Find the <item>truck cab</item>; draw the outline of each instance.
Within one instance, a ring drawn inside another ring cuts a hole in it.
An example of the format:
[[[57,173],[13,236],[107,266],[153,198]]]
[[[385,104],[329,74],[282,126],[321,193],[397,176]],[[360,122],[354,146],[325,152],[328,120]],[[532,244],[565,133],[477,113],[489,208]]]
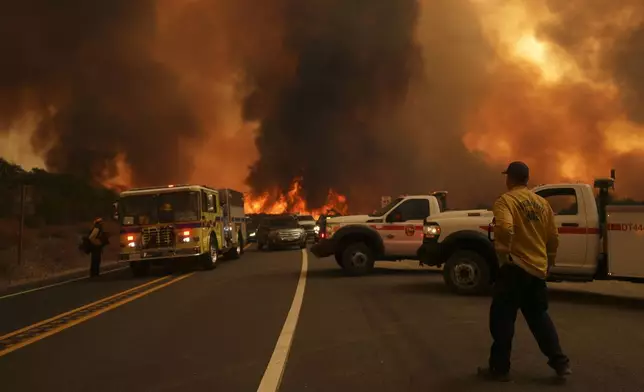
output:
[[[597,269],[597,259],[600,248],[600,220],[593,188],[587,184],[558,184],[556,185],[543,185],[535,188],[534,192],[548,201],[552,208],[555,215],[555,221],[559,235],[559,246],[555,263],[551,271],[552,276],[561,274],[569,276],[576,275],[580,277],[592,277]]]

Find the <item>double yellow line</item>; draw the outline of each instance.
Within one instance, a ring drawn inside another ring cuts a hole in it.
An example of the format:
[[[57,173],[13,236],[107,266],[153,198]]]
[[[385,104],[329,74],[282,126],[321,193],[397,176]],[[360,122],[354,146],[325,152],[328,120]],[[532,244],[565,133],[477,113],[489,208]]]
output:
[[[194,274],[194,272],[169,279],[171,276],[165,276],[113,295],[42,321],[12,332],[6,335],[0,336],[0,357],[21,348],[53,335],[97,316],[111,310],[165,287],[180,281]],[[77,314],[85,311],[93,307],[97,307],[97,309],[89,312],[78,317],[72,317]],[[136,292],[147,287],[151,287],[140,292]],[[47,328],[48,323],[52,328]],[[70,320],[63,320],[67,317]],[[109,303],[114,300],[115,302]]]

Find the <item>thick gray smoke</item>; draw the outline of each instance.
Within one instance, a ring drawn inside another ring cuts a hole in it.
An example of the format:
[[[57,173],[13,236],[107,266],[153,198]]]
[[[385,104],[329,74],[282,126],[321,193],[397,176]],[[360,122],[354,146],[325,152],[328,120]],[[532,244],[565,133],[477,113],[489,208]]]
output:
[[[413,39],[419,8],[415,0],[360,0],[356,1],[327,0],[315,2],[288,1],[284,29],[286,50],[296,56],[297,70],[287,85],[276,86],[279,90],[271,109],[265,113],[260,134],[257,140],[260,158],[251,171],[248,182],[259,191],[278,185],[286,190],[293,178],[302,176],[306,199],[314,206],[323,205],[328,187],[334,187],[341,192],[351,193],[351,187],[357,183],[394,183],[406,180],[407,173],[396,173],[404,148],[409,155],[416,153],[413,147],[402,143],[386,145],[379,140],[386,134],[406,134],[408,130],[394,121],[408,93],[410,82],[422,72],[419,47]],[[247,116],[257,112],[255,94],[264,94],[263,88],[270,85],[270,80],[262,80],[261,76],[255,80],[258,89],[247,98]]]
[[[109,1],[98,4],[77,0],[27,0],[7,3],[0,14],[0,130],[31,112],[44,118],[33,137],[33,144],[44,157],[49,168],[101,179],[114,169],[114,157],[124,154],[133,171],[135,185],[185,181],[195,172],[195,180],[214,184],[242,177],[257,148],[258,157],[246,180],[254,192],[288,188],[294,178],[301,177],[309,208],[321,207],[330,188],[347,195],[351,209],[360,210],[376,204],[380,196],[448,189],[454,207],[490,200],[504,189],[500,168],[507,160],[520,159],[533,163],[535,181],[550,182],[566,177],[563,168],[575,175],[602,175],[606,165],[615,165],[621,173],[643,158],[611,149],[604,139],[605,124],[616,120],[624,107],[631,121],[643,123],[644,77],[643,3],[639,0],[627,0],[616,5],[600,0],[548,1],[553,18],[539,26],[538,39],[556,44],[572,55],[587,77],[598,82],[615,82],[621,98],[618,103],[606,88],[568,79],[549,85],[534,83],[538,73],[507,55],[509,49],[482,32],[480,4],[469,0],[171,0]],[[236,130],[239,114],[230,108],[242,101],[242,118],[262,124],[257,134]],[[624,189],[636,196],[644,191],[631,184]],[[201,153],[198,170],[193,171],[196,152]],[[562,156],[575,156],[573,163],[562,161]],[[524,0],[514,0],[519,5],[536,5]]]
[[[125,154],[133,169],[134,181],[140,185],[180,180],[191,168],[192,162],[178,144],[200,136],[200,127],[178,88],[177,78],[154,58],[154,42],[156,30],[155,10],[156,2],[151,0],[90,2],[79,0],[24,0],[3,2],[0,18],[0,129],[7,129],[11,123],[32,112],[43,120],[31,139],[35,149],[44,156],[48,168],[57,171],[68,172],[99,180],[114,173],[114,160],[118,153]]]
[[[250,119],[258,112],[263,123],[257,142],[260,156],[247,181],[257,191],[269,189],[277,184],[286,190],[293,178],[303,176],[307,200],[314,206],[322,205],[327,189],[331,187],[349,196],[352,207],[376,202],[380,194],[424,192],[453,185],[461,189],[470,178],[490,173],[481,161],[467,152],[460,139],[464,132],[464,114],[477,100],[482,87],[485,64],[490,55],[475,16],[466,1],[428,1],[423,14],[416,0],[362,0],[356,1],[326,0],[315,2],[289,1],[284,26],[286,52],[296,59],[296,71],[288,83],[277,86],[271,83],[271,75],[249,75],[257,90],[247,98],[247,114]],[[265,94],[276,97],[269,109],[255,107],[267,101],[256,98]],[[427,29],[421,31],[422,47],[417,32],[420,18]]]

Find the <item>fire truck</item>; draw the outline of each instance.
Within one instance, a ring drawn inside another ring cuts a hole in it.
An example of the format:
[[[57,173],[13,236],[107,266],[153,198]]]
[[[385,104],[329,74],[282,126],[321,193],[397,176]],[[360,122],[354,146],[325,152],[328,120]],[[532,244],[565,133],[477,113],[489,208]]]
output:
[[[151,265],[174,260],[185,261],[196,258],[205,269],[215,269],[221,255],[231,259],[237,259],[243,254],[246,241],[246,220],[244,212],[244,193],[229,189],[215,189],[207,186],[186,184],[132,189],[121,193],[117,202],[114,218],[120,222],[120,261],[129,261],[131,270],[135,276],[147,275]]]

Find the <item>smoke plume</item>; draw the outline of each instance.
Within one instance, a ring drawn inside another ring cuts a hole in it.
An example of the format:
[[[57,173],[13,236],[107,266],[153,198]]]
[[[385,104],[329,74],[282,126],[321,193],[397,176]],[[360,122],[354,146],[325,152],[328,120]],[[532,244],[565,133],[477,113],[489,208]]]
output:
[[[271,74],[250,79],[256,88],[246,99],[247,114],[260,112],[262,124],[257,142],[260,159],[253,165],[248,181],[253,188],[261,191],[277,184],[284,189],[293,177],[303,176],[307,200],[320,206],[329,186],[348,195],[352,205],[372,203],[382,194],[423,192],[451,186],[462,189],[470,176],[484,177],[489,171],[481,160],[467,151],[461,141],[464,116],[478,101],[485,78],[484,67],[492,53],[480,30],[477,19],[467,1],[439,0],[420,3],[413,0],[343,1],[328,0],[313,2],[289,2],[284,23],[284,50],[294,58],[297,66],[291,78],[281,85],[270,84]],[[270,108],[256,108],[267,100],[256,98],[265,94],[273,97]]]
[[[187,158],[188,144],[202,136],[202,130],[179,86],[178,77],[154,57],[154,42],[156,33],[155,2],[151,0],[132,1],[118,0],[97,3],[77,0],[51,1],[43,0],[5,1],[0,18],[0,129],[6,129],[28,114],[36,115],[40,121],[32,136],[32,143],[36,152],[44,156],[47,167],[53,171],[69,172],[98,180],[115,175],[117,156],[123,155],[130,166],[136,183],[142,185],[182,179],[181,175],[192,171],[192,160]]]
[[[0,16],[0,86],[0,129],[10,128],[30,114],[40,119],[31,140],[50,168],[103,179],[121,173],[122,160],[129,168],[135,185],[191,180],[219,186],[248,187],[255,192],[287,190],[293,179],[300,177],[309,207],[321,207],[329,187],[347,196],[352,210],[377,204],[380,195],[448,190],[453,207],[490,200],[504,189],[501,168],[511,160],[523,160],[532,167],[533,183],[590,179],[618,169],[618,192],[633,197],[644,197],[635,169],[644,162],[644,2],[632,0],[609,4],[601,0],[546,1],[510,0],[315,0],[311,1],[279,0],[143,0],[132,3],[119,0],[96,6],[73,0],[55,3],[30,0],[12,3]]]

